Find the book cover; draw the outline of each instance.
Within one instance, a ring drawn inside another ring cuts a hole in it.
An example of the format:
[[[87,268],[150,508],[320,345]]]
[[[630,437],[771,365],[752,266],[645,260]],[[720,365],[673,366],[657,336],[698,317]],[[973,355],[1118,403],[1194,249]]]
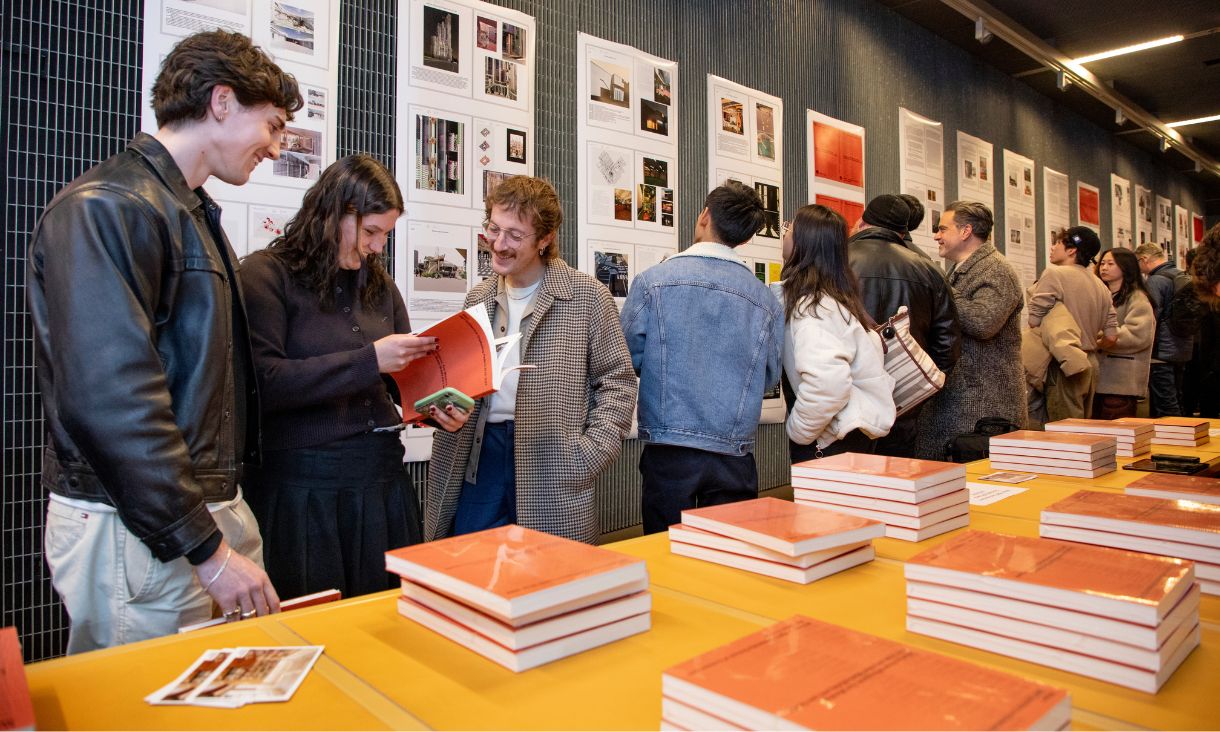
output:
[[[966,487],[947,494],[916,503],[912,503],[810,489],[794,489],[794,496],[806,501],[876,510],[889,514],[895,514],[916,517],[924,516],[948,508],[969,504],[970,492]]]
[[[917,489],[944,483],[950,480],[965,479],[965,466],[947,462],[856,453],[843,453],[838,455],[796,463],[792,467],[792,476],[823,478],[849,483],[860,483],[879,486]]]
[[[1076,453],[1088,453],[1111,452],[1117,448],[1117,442],[1114,437],[1106,435],[1092,435],[1069,432],[1048,432],[1032,430],[1022,430],[991,437],[989,441],[990,448],[994,450],[997,446],[1006,446],[1030,448],[1037,447]]]
[[[662,679],[662,694],[746,729],[1056,729],[1068,719],[1071,701],[1064,690],[963,661],[801,616],[793,617],[665,670]]]
[[[1220,479],[1214,478],[1164,473],[1148,473],[1126,485],[1125,491],[1130,494],[1150,496],[1154,497],[1196,501],[1204,503],[1220,504]]]
[[[875,550],[870,544],[847,551],[837,556],[806,568],[795,567],[785,563],[775,562],[677,541],[671,541],[670,545],[672,554],[701,560],[748,571],[800,584],[806,584],[873,560],[875,556]]]
[[[1154,429],[1153,425],[1145,423],[1129,422],[1122,419],[1109,420],[1095,419],[1069,418],[1046,423],[1044,427],[1046,431],[1053,431],[1102,434],[1132,438],[1150,436]]]
[[[1123,533],[1203,545],[1220,549],[1220,505],[1171,500],[1134,495],[1082,490],[1042,509],[1041,522]]]
[[[961,588],[1088,612],[1147,625],[1157,625],[1194,583],[1193,565],[1185,560],[1051,539],[1015,536],[981,531],[967,531],[907,560],[903,571],[908,579],[945,584]]]
[[[0,628],[0,729],[9,730],[35,730],[35,716],[24,668],[22,651],[16,628],[10,626]]]
[[[821,510],[774,498],[765,497],[756,499],[686,510],[681,511],[683,524],[755,544],[792,557],[834,547],[856,543],[884,535],[884,528],[879,522],[827,510]]]
[[[677,541],[685,544],[705,547],[800,568],[807,568],[848,551],[867,545],[868,541],[842,546],[838,546],[793,557],[741,540],[680,524],[669,526],[668,535],[671,541]]]
[[[513,525],[483,531],[397,549],[386,553],[387,570],[402,577],[442,592],[512,622],[525,615],[646,578],[645,561],[613,551]]]
[[[791,480],[794,491],[810,490],[873,498],[915,504],[961,490],[964,483],[963,478],[954,478],[939,484],[917,489],[884,487],[816,478],[804,478],[794,475]]]

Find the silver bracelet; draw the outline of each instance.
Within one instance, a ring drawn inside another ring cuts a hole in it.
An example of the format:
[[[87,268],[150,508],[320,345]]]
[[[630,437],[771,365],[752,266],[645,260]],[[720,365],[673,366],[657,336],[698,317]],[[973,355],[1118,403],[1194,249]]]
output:
[[[229,547],[221,566],[204,587],[206,593],[215,582],[224,572],[232,556],[233,552],[232,547]]]

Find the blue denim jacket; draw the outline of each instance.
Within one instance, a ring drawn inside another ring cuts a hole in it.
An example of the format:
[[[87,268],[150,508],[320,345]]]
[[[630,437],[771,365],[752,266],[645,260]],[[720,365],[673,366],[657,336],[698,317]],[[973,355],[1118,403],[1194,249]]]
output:
[[[753,451],[764,391],[775,386],[780,378],[784,330],[782,307],[777,299],[728,246],[711,242],[701,242],[638,275],[632,284],[620,316],[635,370],[640,376],[638,419],[640,438],[648,442],[691,447],[723,454],[744,455]]]

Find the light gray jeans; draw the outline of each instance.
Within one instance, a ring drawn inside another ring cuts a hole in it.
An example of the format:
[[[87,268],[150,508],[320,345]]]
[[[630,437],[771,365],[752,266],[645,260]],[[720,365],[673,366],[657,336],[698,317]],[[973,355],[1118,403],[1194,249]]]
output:
[[[48,502],[44,548],[54,587],[62,599],[70,619],[68,654],[78,653],[176,633],[179,627],[207,620],[212,616],[212,603],[185,556],[166,563],[157,560],[143,543],[124,526],[114,508],[105,505],[62,500],[53,495]],[[240,493],[231,502],[209,504],[209,510],[232,549],[263,567],[261,535],[253,515]]]

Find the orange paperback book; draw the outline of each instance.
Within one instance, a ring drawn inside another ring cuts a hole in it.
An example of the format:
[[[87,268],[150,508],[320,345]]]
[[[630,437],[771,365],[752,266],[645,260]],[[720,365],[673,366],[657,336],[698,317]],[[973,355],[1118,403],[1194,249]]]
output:
[[[1194,582],[1193,563],[1179,559],[1044,538],[1022,537],[979,531],[967,531],[909,559],[904,567],[906,578],[1086,612],[1150,626],[1158,624]]]
[[[32,702],[24,669],[22,651],[15,627],[0,628],[0,730],[35,730],[35,718]]]
[[[1045,431],[1070,432],[1092,434],[1103,434],[1117,436],[1140,437],[1146,437],[1150,438],[1153,431],[1153,425],[1147,423],[1131,422],[1120,419],[1109,420],[1095,419],[1069,418],[1046,423]]]
[[[827,510],[797,505],[791,502],[774,498],[760,498],[750,500],[682,511],[682,524],[738,539],[793,557],[825,549],[857,543],[884,535],[884,527],[880,522]]]
[[[1038,447],[1074,453],[1095,453],[1112,452],[1118,447],[1115,437],[1104,435],[1091,435],[1068,432],[1048,432],[1032,430],[1021,430],[1005,434],[991,437],[989,443],[992,449],[1005,446],[1021,448],[1034,448]]]
[[[406,547],[386,552],[387,571],[461,600],[514,625],[524,621],[543,619],[548,609],[572,610],[571,603],[615,587],[624,586],[624,594],[638,590],[627,587],[647,578],[646,562],[616,552],[514,525],[484,531]]]
[[[662,679],[663,706],[669,698],[744,729],[1058,729],[1070,720],[1070,698],[1064,690],[963,661],[798,615],[665,670]]]
[[[1220,506],[1186,501],[1177,501],[1134,495],[1082,490],[1047,507],[1041,513],[1041,522],[1046,523],[1144,536],[1220,548]]]
[[[917,489],[944,483],[951,480],[961,479],[964,487],[965,466],[947,462],[855,453],[843,453],[838,455],[797,463],[792,466],[792,477],[821,478],[843,482],[896,488]]]
[[[1220,504],[1220,479],[1162,473],[1150,473],[1127,485],[1126,489],[1127,494],[1140,495],[1170,499],[1194,501],[1213,504]]]
[[[498,341],[493,337],[492,328],[485,306],[480,304],[454,314],[417,334],[421,337],[434,337],[438,339],[438,348],[426,356],[413,361],[402,370],[391,374],[399,390],[405,422],[421,421],[427,417],[414,411],[413,403],[449,386],[476,400],[499,389],[503,375],[503,362],[519,334]],[[527,364],[517,368],[533,368]]]

